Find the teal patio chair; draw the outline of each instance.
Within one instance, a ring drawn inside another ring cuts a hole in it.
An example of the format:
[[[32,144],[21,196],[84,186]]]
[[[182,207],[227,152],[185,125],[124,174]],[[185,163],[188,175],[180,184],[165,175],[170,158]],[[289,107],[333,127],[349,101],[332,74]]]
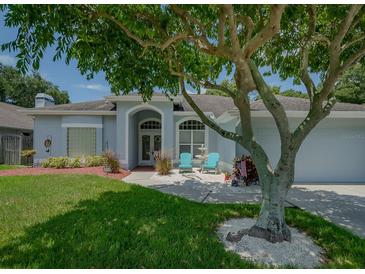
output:
[[[214,153],[209,153],[206,161],[203,163],[202,168],[202,173],[205,169],[207,171],[212,170],[216,171],[215,172],[216,175],[218,170],[218,165],[220,157],[219,153],[213,152]]]
[[[191,171],[192,173],[192,157],[191,153],[181,153],[179,163],[180,161],[179,168],[179,172],[184,171]]]

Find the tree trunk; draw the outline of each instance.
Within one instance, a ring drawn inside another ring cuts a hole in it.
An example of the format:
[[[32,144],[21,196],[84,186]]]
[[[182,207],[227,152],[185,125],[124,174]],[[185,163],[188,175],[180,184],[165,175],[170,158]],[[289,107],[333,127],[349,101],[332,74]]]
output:
[[[235,234],[229,233],[227,236],[227,240],[232,241],[239,241],[245,234],[253,237],[262,238],[274,243],[276,242],[291,241],[291,233],[285,221],[285,210],[284,206],[288,190],[292,183],[293,177],[291,170],[286,170],[280,174],[275,175],[266,168],[261,166],[258,170],[262,193],[262,200],[261,209],[256,224],[249,229],[243,229]]]
[[[271,176],[270,180],[268,182],[264,182],[260,180],[262,187],[262,201],[260,213],[257,221],[255,225],[248,231],[248,235],[256,237],[263,238],[271,242],[275,242],[290,241],[291,237],[290,231],[285,221],[285,210],[284,205],[286,197],[288,190],[288,182],[283,181],[280,177]]]

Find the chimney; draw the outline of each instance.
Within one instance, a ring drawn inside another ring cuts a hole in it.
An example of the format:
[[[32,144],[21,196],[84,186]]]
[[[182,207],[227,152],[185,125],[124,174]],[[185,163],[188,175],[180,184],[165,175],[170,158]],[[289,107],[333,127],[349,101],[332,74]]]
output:
[[[43,93],[38,93],[35,98],[35,108],[40,108],[49,106],[53,106],[55,104],[54,101],[53,97],[47,94]]]

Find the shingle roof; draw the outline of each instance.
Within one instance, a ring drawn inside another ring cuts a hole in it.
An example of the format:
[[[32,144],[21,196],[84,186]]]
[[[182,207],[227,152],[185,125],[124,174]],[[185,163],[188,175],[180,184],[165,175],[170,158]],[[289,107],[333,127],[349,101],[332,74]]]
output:
[[[31,130],[33,129],[33,119],[24,113],[18,111],[26,109],[24,108],[10,104],[0,102],[0,127],[13,128]]]
[[[57,105],[40,108],[43,110],[62,110],[89,111],[115,111],[116,108],[114,104],[108,101],[103,100],[99,100],[97,101],[93,101],[76,103],[64,104]]]
[[[225,111],[229,110],[236,109],[232,99],[229,97],[218,96],[212,95],[191,95],[192,98],[199,108],[204,112],[211,112],[217,117],[224,113]],[[193,110],[189,104],[187,103],[185,99],[183,99],[182,104],[183,111],[193,111]]]
[[[212,112],[216,118],[228,110],[235,110],[236,108],[231,98],[227,97],[211,95],[191,95],[192,98],[203,112]],[[45,110],[66,110],[89,111],[115,111],[117,107],[113,103],[103,100],[95,101],[50,106],[40,109]],[[301,98],[280,96],[281,95],[275,95],[287,111],[309,111],[309,100]],[[365,111],[365,106],[361,105],[344,103],[336,103],[333,110],[338,111]],[[266,108],[261,100],[258,100],[251,103],[251,109],[254,111],[264,111]],[[182,100],[180,107],[177,111],[193,111],[193,110],[184,98]]]
[[[292,97],[288,97],[284,96],[276,95],[276,97],[284,107],[285,111],[308,111],[310,106],[309,101],[308,99]],[[337,111],[365,111],[365,107],[364,105],[344,103],[337,102],[332,110]],[[266,110],[266,108],[263,103],[262,100],[258,100],[251,103],[251,109],[254,111]]]

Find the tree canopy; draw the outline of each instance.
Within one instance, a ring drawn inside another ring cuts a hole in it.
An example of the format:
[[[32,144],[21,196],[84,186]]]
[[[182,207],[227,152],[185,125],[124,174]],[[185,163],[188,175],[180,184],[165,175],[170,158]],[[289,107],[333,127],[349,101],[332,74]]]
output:
[[[68,93],[65,91],[61,91],[58,87],[54,85],[50,82],[45,80],[41,77],[39,73],[34,73],[30,75],[24,75],[16,69],[10,66],[7,66],[0,64],[0,101],[17,105],[23,107],[34,107],[36,93],[45,93],[52,96],[55,100],[55,104],[64,104],[70,102]]]

